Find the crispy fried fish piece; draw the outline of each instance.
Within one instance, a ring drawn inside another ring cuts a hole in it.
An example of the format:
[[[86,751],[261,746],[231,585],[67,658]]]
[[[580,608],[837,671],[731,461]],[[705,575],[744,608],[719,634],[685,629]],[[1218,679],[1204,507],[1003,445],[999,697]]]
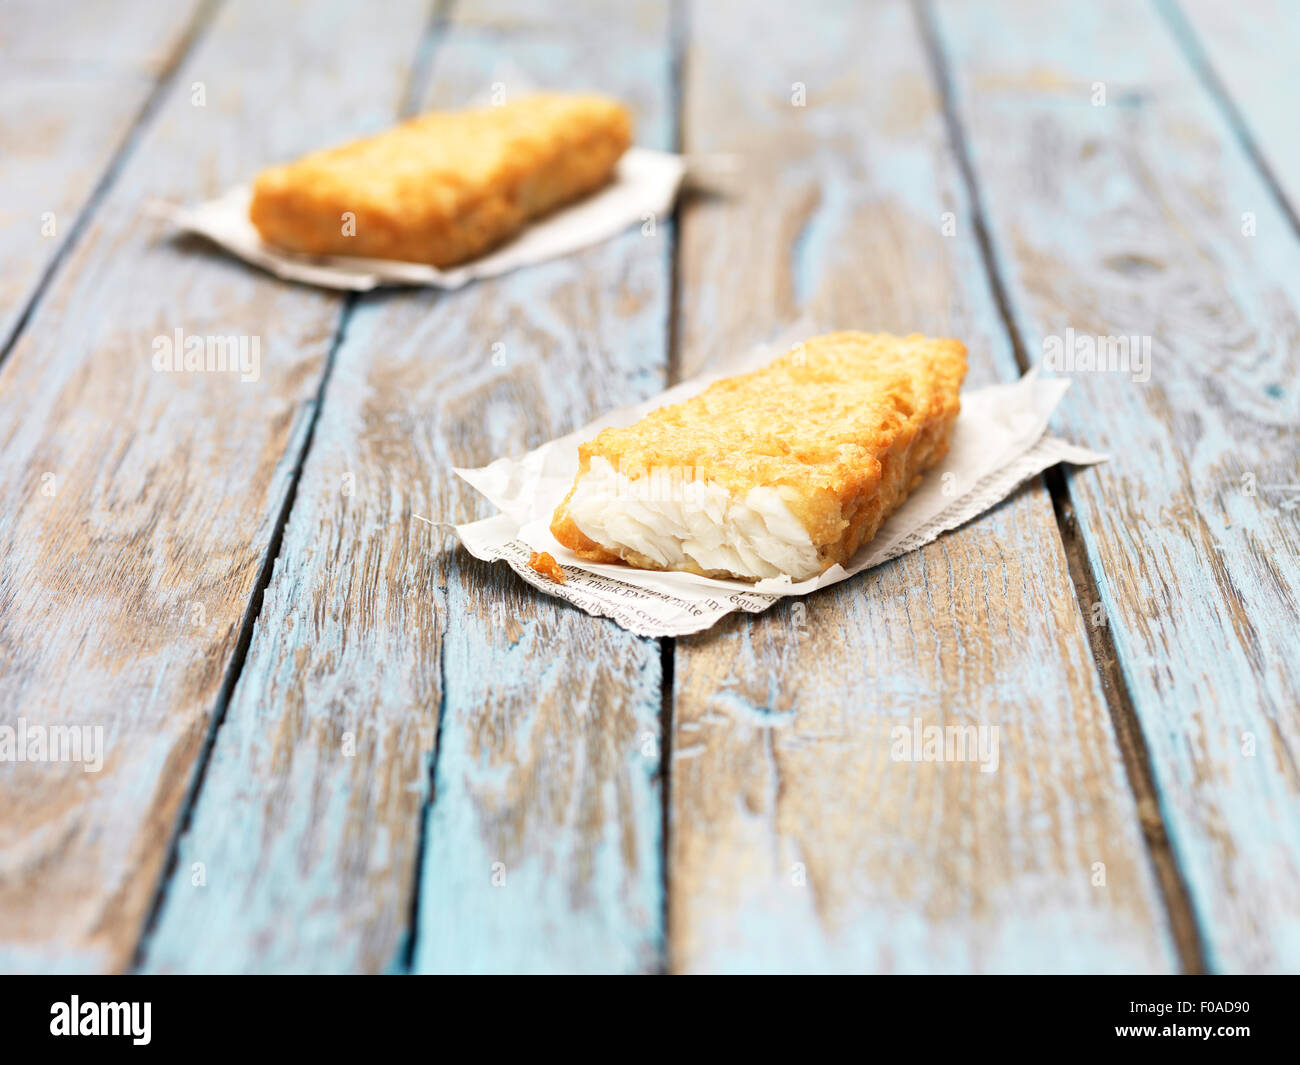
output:
[[[718,381],[688,401],[656,410],[632,426],[605,430],[579,448],[579,470],[573,487],[555,512],[550,529],[559,542],[587,560],[750,580],[784,575],[803,580],[850,559],[945,454],[960,405],[958,393],[966,371],[966,348],[958,340],[840,331],[811,339],[758,371]]]
[[[446,267],[472,259],[510,237],[531,220],[606,184],[631,140],[630,114],[616,101],[595,95],[545,93],[527,96],[505,105],[458,112],[436,112],[417,117],[378,135],[319,152],[260,173],[254,184],[249,218],[266,242],[296,252],[404,260]]]

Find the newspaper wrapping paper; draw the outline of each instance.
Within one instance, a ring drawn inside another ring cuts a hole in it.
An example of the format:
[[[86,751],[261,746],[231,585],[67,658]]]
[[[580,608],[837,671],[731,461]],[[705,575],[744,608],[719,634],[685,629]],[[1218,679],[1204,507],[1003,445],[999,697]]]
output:
[[[815,578],[797,582],[785,577],[748,582],[714,579],[688,573],[652,571],[582,560],[556,541],[548,529],[552,514],[571,486],[577,470],[577,446],[604,428],[631,424],[653,409],[689,398],[725,373],[690,380],[644,403],[621,408],[566,436],[549,442],[518,459],[501,458],[482,468],[453,471],[501,510],[500,515],[453,527],[463,546],[482,561],[504,561],[535,589],[567,600],[592,615],[609,617],[636,634],[654,637],[679,636],[704,630],[732,611],[762,612],[783,596],[804,595],[921,547],[993,506],[1026,480],[1056,463],[1093,464],[1108,457],[1046,434],[1048,420],[1069,386],[1068,379],[1043,379],[1032,370],[1017,382],[965,392],[949,453],[846,566],[836,565]],[[549,552],[564,569],[566,581],[560,585],[527,566],[533,550]],[[741,372],[769,361],[779,350],[763,346],[726,373]]]
[[[456,289],[474,280],[497,276],[515,269],[570,254],[669,213],[687,171],[687,160],[681,156],[634,146],[620,159],[613,180],[600,190],[524,228],[516,237],[489,253],[456,268],[441,270],[420,263],[364,258],[307,255],[279,250],[263,242],[248,217],[252,186],[241,185],[214,199],[190,208],[162,202],[150,203],[148,210],[186,232],[202,235],[240,258],[285,279],[332,289],[366,291],[382,285],[412,285]],[[705,181],[729,173],[737,164],[731,156],[691,159],[691,175]]]

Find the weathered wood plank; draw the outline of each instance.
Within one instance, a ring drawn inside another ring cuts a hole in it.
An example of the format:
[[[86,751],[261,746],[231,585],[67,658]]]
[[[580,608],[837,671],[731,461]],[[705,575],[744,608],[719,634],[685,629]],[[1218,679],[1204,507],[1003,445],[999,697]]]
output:
[[[485,513],[482,501],[449,471],[536,445],[607,409],[662,388],[672,227],[661,222],[653,239],[633,233],[577,256],[452,293],[404,292],[363,298],[348,321],[271,585],[241,679],[221,729],[145,966],[151,969],[364,970],[403,966],[435,730],[440,737],[434,798],[425,828],[414,967],[419,970],[635,970],[657,967],[662,931],[658,717],[661,700],[659,646],[535,593],[505,569],[479,564],[419,518],[457,522]],[[664,6],[635,13],[648,32],[587,31],[568,13],[530,22],[527,9],[459,4],[436,46],[427,107],[458,106],[503,84],[602,89],[631,100],[639,116],[639,143],[663,146],[671,141],[669,57]],[[189,867],[206,860],[210,886],[191,888]]]
[[[669,946],[674,970],[1164,970],[1177,962],[1046,492],[1037,482],[971,525],[862,578],[677,643],[670,799]],[[789,5],[701,4],[691,10],[684,123],[687,150],[742,152],[749,185],[737,196],[693,206],[682,217],[682,366],[699,370],[719,353],[770,335],[806,311],[824,327],[923,331],[966,338],[976,385],[1018,373],[973,234],[973,213],[945,136],[942,110],[910,5],[845,3],[813,19]],[[894,762],[892,728],[985,725],[999,730],[999,767],[985,774],[977,763]],[[1094,886],[1099,862],[1105,865],[1105,886]]]
[[[1185,49],[1199,61],[1202,55],[1208,59],[1211,76],[1226,93],[1233,122],[1239,122],[1288,200],[1293,218],[1300,216],[1300,138],[1297,134],[1295,101],[1300,90],[1300,5],[1282,0],[1235,0],[1231,4],[1206,0],[1181,0],[1181,4],[1160,0],[1158,5],[1168,18]],[[1189,40],[1184,33],[1189,24],[1193,32]]]
[[[1162,812],[1196,909],[1210,967],[1222,970],[1295,970],[1300,964],[1300,656],[1297,651],[1300,534],[1295,520],[1300,392],[1294,383],[1300,320],[1300,241],[1223,116],[1152,7],[1115,2],[1071,6],[1068,18],[1028,1],[990,5],[940,4],[937,22],[990,220],[992,242],[1027,352],[1039,360],[1050,337],[1131,337],[1151,339],[1150,374],[1078,371],[1061,420],[1072,434],[1114,454],[1110,466],[1069,480],[1069,490],[1129,693],[1148,745]]]
[[[160,76],[177,60],[200,9],[200,0],[159,5],[149,0],[126,0],[115,4],[78,3],[56,12],[44,0],[16,0],[6,3],[0,26],[0,231],[0,353],[4,352],[40,281],[76,227],[92,193],[137,120]]]
[[[339,297],[281,283],[190,242],[174,243],[139,214],[148,198],[189,199],[213,194],[269,161],[391,120],[427,11],[423,0],[390,5],[381,24],[361,6],[314,6],[309,20],[285,3],[250,0],[223,8],[72,253],[3,367],[0,439],[0,722],[103,728],[103,771],[87,774],[78,763],[8,763],[0,767],[5,813],[0,829],[0,968],[116,969],[131,955],[300,451],[338,314]],[[237,335],[261,343],[255,382],[227,372],[156,372],[155,340],[179,330],[189,337]],[[193,107],[190,85],[206,83],[206,108]]]
[[[461,620],[444,643],[444,693],[433,801],[428,812],[413,967],[418,971],[645,971],[659,968],[663,937],[659,723],[661,680],[659,645],[531,592],[500,567],[487,567],[457,550],[445,560],[448,616]],[[651,234],[634,231],[580,255],[485,285],[446,305],[444,353],[477,352],[480,367],[444,399],[447,459],[473,465],[501,453],[519,453],[608,409],[652,394],[666,385],[672,225],[660,218]],[[488,5],[504,12],[510,34],[462,32],[450,60],[437,68],[429,104],[451,104],[499,79],[513,92],[500,61],[539,87],[591,87],[635,104],[638,144],[669,148],[675,136],[667,3],[621,4],[617,20],[594,21],[578,7],[538,17],[526,3]],[[487,511],[462,486],[445,483],[445,469],[439,476],[443,519],[461,520]],[[491,367],[493,343],[501,343],[506,366]]]

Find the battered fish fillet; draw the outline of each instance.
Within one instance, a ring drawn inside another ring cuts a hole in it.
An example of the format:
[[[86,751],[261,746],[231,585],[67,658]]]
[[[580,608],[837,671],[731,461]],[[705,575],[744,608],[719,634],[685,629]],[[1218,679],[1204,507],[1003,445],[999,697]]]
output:
[[[404,260],[445,267],[473,259],[513,235],[531,220],[605,185],[631,141],[631,119],[621,104],[601,96],[545,93],[527,96],[504,106],[421,115],[379,135],[308,155],[297,161],[267,169],[255,179],[249,218],[267,243],[296,252]]]
[[[749,580],[787,575],[800,581],[850,559],[945,454],[960,405],[958,392],[966,372],[966,348],[958,340],[840,331],[806,341],[761,370],[719,381],[688,401],[656,410],[632,426],[606,430],[579,448],[579,470],[573,487],[555,512],[550,529],[558,541],[586,560]]]

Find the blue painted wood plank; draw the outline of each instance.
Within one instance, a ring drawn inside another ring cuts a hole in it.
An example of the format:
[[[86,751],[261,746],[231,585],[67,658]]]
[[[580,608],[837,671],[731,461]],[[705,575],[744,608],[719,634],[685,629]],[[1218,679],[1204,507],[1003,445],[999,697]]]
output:
[[[1037,482],[972,524],[863,577],[677,643],[670,796],[670,960],[677,971],[1162,971],[1178,965],[1173,942],[1074,593],[1049,495]],[[1012,379],[1019,373],[975,240],[974,215],[945,132],[943,111],[911,4],[825,4],[814,18],[797,6],[700,4],[691,11],[684,123],[688,151],[732,151],[744,154],[746,183],[731,196],[690,207],[682,219],[682,364],[688,372],[808,315],[816,326],[961,336],[970,348],[972,385]],[[968,725],[989,730],[984,760],[917,762],[894,759],[894,730]]]
[[[1083,356],[1096,338],[1131,337],[1139,354],[1150,344],[1149,367],[1115,357],[1110,371],[1077,369],[1060,420],[1065,431],[1115,455],[1109,466],[1069,479],[1069,491],[1129,695],[1146,741],[1163,819],[1195,908],[1209,967],[1224,971],[1296,970],[1300,963],[1300,657],[1297,653],[1300,538],[1295,519],[1300,391],[1295,386],[1295,347],[1300,311],[1300,240],[1178,42],[1151,6],[1114,2],[1074,5],[1065,13],[1027,3],[938,4],[938,28],[989,218],[993,248],[1026,350],[1038,362],[1066,341]]]
[[[446,559],[446,605],[452,624],[443,643],[443,703],[433,800],[428,813],[413,967],[419,972],[468,971],[637,972],[659,969],[663,942],[659,728],[661,679],[659,645],[535,594],[501,567],[489,568],[456,551]],[[486,284],[438,308],[437,321],[449,328],[433,350],[476,367],[445,403],[458,414],[443,432],[458,464],[477,463],[504,452],[517,453],[581,424],[603,410],[648,396],[664,388],[668,334],[672,224],[661,218],[650,235],[636,230],[587,253]],[[586,87],[608,92],[635,104],[638,144],[667,148],[673,141],[672,57],[666,3],[621,7],[618,19],[595,23],[576,10],[534,21],[527,4],[499,13],[510,33],[459,31],[437,71],[429,104],[451,104],[489,86]],[[464,487],[449,485],[440,517],[458,520],[485,511]],[[484,365],[495,343],[503,344],[504,367]]]
[[[404,291],[364,297],[348,319],[281,550],[239,685],[225,717],[146,962],[148,970],[366,971],[389,970],[634,970],[658,967],[662,933],[658,720],[661,692],[659,646],[537,594],[506,570],[476,563],[424,520],[461,521],[482,514],[484,503],[449,471],[535,445],[619,404],[663,387],[672,225],[663,219],[653,238],[634,232],[579,255],[456,292]],[[502,84],[507,94],[532,86],[605,90],[633,103],[643,145],[672,143],[666,10],[634,11],[647,35],[579,30],[567,16],[535,25],[524,8],[459,6],[434,46],[428,107],[460,106]],[[190,869],[205,862],[210,886],[191,888]],[[418,942],[409,925],[418,876]],[[429,789],[435,733],[438,737],[437,787]]]
[[[339,296],[286,285],[191,241],[173,241],[141,212],[149,199],[190,200],[213,195],[273,160],[303,150],[305,138],[338,139],[391,119],[426,11],[422,0],[389,8],[392,31],[379,32],[372,14],[357,6],[315,7],[308,21],[294,4],[249,0],[226,5],[190,56],[0,372],[0,721],[102,729],[104,763],[97,773],[70,762],[0,764],[5,833],[0,891],[0,969],[120,969],[132,958],[240,630],[302,448],[340,307]],[[245,338],[250,381],[229,372],[170,372],[155,370],[156,340],[172,338],[182,336]],[[192,85],[206,84],[206,107],[195,106]],[[208,890],[225,891],[217,869]]]
[[[159,6],[149,0],[126,0],[119,4],[74,3],[56,17],[44,0],[13,0],[5,5],[0,47],[0,276],[0,354],[5,351],[43,276],[76,230],[91,197],[165,71],[176,61],[201,6],[197,0]]]

